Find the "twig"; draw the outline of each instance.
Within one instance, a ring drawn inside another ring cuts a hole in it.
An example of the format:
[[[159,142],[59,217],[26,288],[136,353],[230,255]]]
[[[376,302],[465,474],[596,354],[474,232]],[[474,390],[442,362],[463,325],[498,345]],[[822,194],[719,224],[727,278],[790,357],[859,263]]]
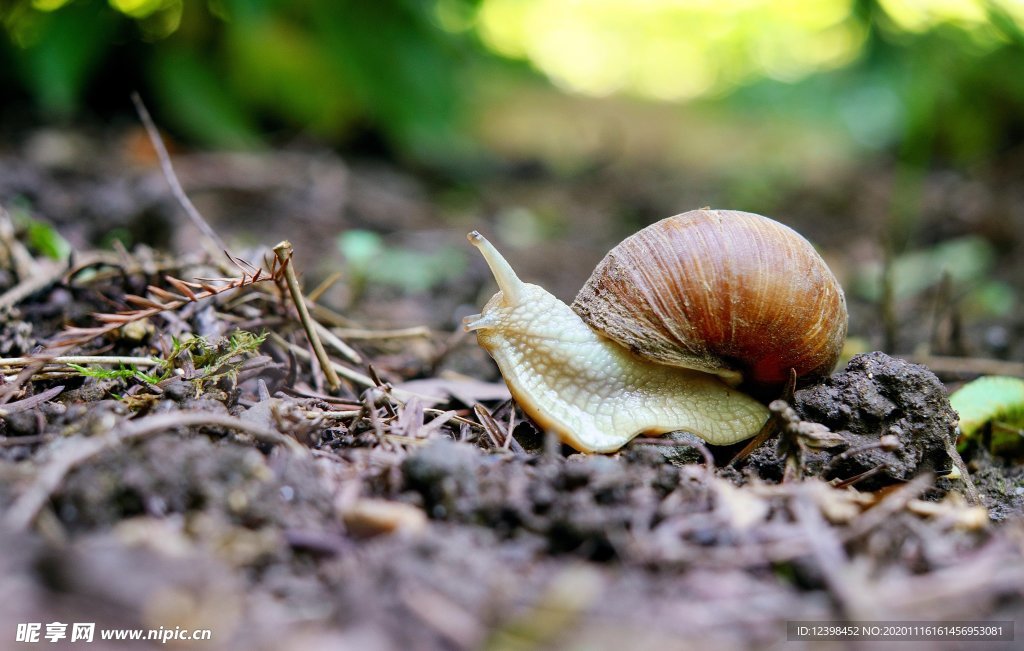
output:
[[[14,402],[6,403],[0,410],[0,417],[6,417],[11,414],[32,409],[52,399],[58,395],[63,391],[64,386],[56,386],[30,397]]]
[[[890,434],[886,434],[881,436],[877,441],[873,441],[859,446],[850,448],[839,454],[833,456],[823,468],[822,474],[826,474],[838,463],[857,455],[876,449],[880,449],[887,452],[898,450],[902,446],[897,436]]]
[[[23,385],[36,375],[45,365],[45,357],[40,356],[37,360],[29,363],[21,369],[16,377],[12,380],[8,380],[4,384],[0,384],[0,405],[8,403],[17,393]],[[58,348],[48,351],[52,355],[56,355],[70,348],[66,346]]]
[[[40,361],[47,365],[113,365],[156,366],[164,364],[163,360],[151,357],[113,356],[59,356],[49,357],[42,355],[26,357],[0,358],[0,368],[20,368]]]
[[[197,229],[208,239],[214,254],[227,249],[226,244],[206,221],[192,203],[184,191],[175,173],[168,153],[157,128],[137,91],[133,92],[131,98],[133,103],[159,159],[163,173],[175,197]]]
[[[509,409],[509,418],[506,430],[508,434],[503,446],[506,450],[511,447],[512,443],[516,442],[513,436],[513,432],[515,427],[515,415],[516,417],[515,407],[510,400]]]
[[[779,426],[778,419],[773,413],[764,424],[756,435],[731,459],[728,466],[735,467],[748,458],[750,454],[778,432]]]
[[[376,330],[361,328],[347,328],[337,327],[332,329],[332,332],[348,339],[371,340],[383,340],[403,338],[424,338],[432,336],[429,328],[422,326],[416,326],[414,327],[396,329]]]
[[[473,410],[479,419],[484,431],[487,435],[494,449],[503,449],[502,440],[504,437],[500,427],[483,405],[478,403],[473,406]]]
[[[376,385],[370,377],[357,372],[342,365],[329,360],[329,364],[335,373],[358,385],[366,387],[375,387]],[[308,352],[301,347],[289,342],[275,332],[269,332],[271,340],[285,348],[299,358],[305,361],[309,361],[313,358]]]
[[[370,376],[373,381],[376,388],[380,389],[385,396],[389,397],[390,391],[392,387],[388,384],[383,382],[372,365],[368,365],[368,371]],[[388,413],[389,417],[393,418],[397,416],[397,414],[394,408],[389,401],[384,401],[383,406]]]
[[[0,447],[26,446],[48,441],[52,439],[53,435],[38,435],[20,436],[0,439]]]
[[[131,423],[120,430],[100,436],[81,438],[68,442],[66,447],[59,449],[56,456],[43,467],[33,483],[13,504],[4,516],[3,523],[15,530],[27,529],[70,471],[104,451],[125,443],[176,428],[206,425],[238,430],[246,433],[265,443],[284,445],[293,451],[305,454],[307,450],[296,441],[273,430],[248,421],[226,415],[201,412],[174,412],[150,416]]]
[[[321,295],[336,283],[343,275],[341,271],[335,271],[326,278],[316,287],[308,293],[307,298],[310,302],[317,302]]]
[[[458,415],[452,415],[449,420],[481,430],[485,429],[481,424],[477,422]],[[424,408],[424,414],[432,414],[436,416],[440,416],[449,413],[439,409],[429,408]]]
[[[871,477],[878,475],[889,467],[887,463],[882,463],[853,476],[842,479],[836,479],[829,483],[834,487],[840,489],[855,485]]]
[[[335,349],[335,351],[353,363],[360,364],[363,362],[361,355],[347,344],[336,334],[326,327],[314,320],[313,323],[318,333],[328,345]]]
[[[252,273],[236,258],[232,258],[243,274],[241,278],[197,279],[197,282],[187,282],[167,275],[164,280],[181,293],[177,294],[151,285],[148,292],[161,300],[127,294],[123,299],[139,308],[112,313],[94,313],[93,317],[103,325],[88,327],[68,326],[54,338],[47,348],[48,354],[52,355],[85,344],[93,339],[117,330],[130,323],[151,317],[163,312],[175,310],[191,302],[197,302],[233,290],[239,290],[257,283],[278,280],[282,271],[279,266],[268,272],[259,268]],[[225,283],[219,287],[210,283]]]
[[[778,416],[773,413],[750,442],[741,449],[727,464],[733,468],[743,461],[766,441],[778,432],[780,424]],[[792,403],[796,385],[797,374],[795,368],[790,368],[787,380],[780,398],[788,403]]]
[[[355,323],[342,315],[318,303],[312,303],[309,307],[312,314],[316,320],[330,327],[353,327]]]
[[[340,386],[340,381],[332,363],[328,357],[304,301],[292,263],[292,245],[286,240],[276,245],[273,250],[284,270],[284,275],[289,292],[309,341],[313,348],[321,369],[327,380],[331,391],[337,391]]]
[[[0,309],[16,305],[28,297],[59,281],[64,273],[63,267],[52,267],[44,273],[37,273],[21,280],[14,286],[0,296]]]

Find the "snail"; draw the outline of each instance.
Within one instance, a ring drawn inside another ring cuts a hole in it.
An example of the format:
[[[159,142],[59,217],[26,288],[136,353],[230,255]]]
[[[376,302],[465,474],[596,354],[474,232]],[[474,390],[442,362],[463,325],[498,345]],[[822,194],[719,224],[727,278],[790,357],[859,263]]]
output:
[[[467,238],[482,253],[500,289],[478,314],[464,318],[464,329],[477,332],[478,343],[494,358],[515,400],[535,422],[581,452],[614,452],[639,434],[654,435],[685,429],[717,446],[754,437],[769,416],[764,405],[736,387],[762,389],[782,386],[793,368],[799,377],[827,375],[836,363],[847,332],[846,300],[838,281],[808,241],[788,227],[766,217],[746,212],[701,209],[666,218],[641,230],[615,246],[599,264],[570,307],[539,286],[522,282],[496,248],[475,230]]]

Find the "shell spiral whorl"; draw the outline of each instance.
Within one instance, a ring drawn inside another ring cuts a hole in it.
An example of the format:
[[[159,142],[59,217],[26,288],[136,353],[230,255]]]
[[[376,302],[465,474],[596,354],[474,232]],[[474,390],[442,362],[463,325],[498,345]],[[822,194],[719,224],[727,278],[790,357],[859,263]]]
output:
[[[837,361],[847,330],[846,302],[838,281],[808,241],[788,227],[762,216],[746,212],[704,209],[687,212],[657,222],[621,242],[602,260],[571,306],[592,328],[647,359],[671,365],[708,371],[756,385],[773,385],[783,383],[792,367],[800,377],[828,374]]]

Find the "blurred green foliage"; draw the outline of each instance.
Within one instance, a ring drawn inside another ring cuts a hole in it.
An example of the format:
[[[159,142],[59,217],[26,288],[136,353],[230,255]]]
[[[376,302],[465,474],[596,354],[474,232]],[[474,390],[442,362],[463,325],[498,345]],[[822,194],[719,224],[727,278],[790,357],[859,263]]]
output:
[[[447,246],[431,252],[423,252],[401,247],[387,246],[379,234],[361,229],[350,229],[338,236],[337,246],[345,261],[347,274],[354,293],[359,294],[367,284],[384,285],[397,288],[407,293],[415,293],[437,288],[447,282],[458,278],[463,274],[466,264],[464,252]]]
[[[61,261],[67,260],[72,251],[70,243],[65,240],[54,226],[45,221],[33,218],[30,209],[21,202],[14,201],[10,207],[10,215],[16,228],[24,233],[24,241],[35,251],[52,260]]]
[[[700,102],[769,119],[809,120],[840,125],[858,147],[891,150],[913,170],[935,160],[968,165],[1024,140],[1024,4],[1019,0],[726,0],[714,2],[603,0],[231,0],[0,0],[0,77],[7,99],[28,99],[50,119],[72,117],[82,106],[126,109],[128,91],[141,90],[162,123],[185,137],[217,146],[253,146],[269,134],[305,132],[338,144],[367,133],[383,139],[395,152],[419,156],[457,154],[469,142],[463,112],[476,82],[505,75],[509,83],[523,80],[507,73],[528,67],[569,92],[594,95],[624,94],[677,103]]]
[[[896,256],[892,262],[892,284],[890,290],[894,299],[898,301],[919,297],[943,282],[949,282],[959,296],[958,302],[970,317],[1008,316],[1017,306],[1017,299],[1012,287],[991,277],[998,259],[995,247],[985,238],[973,234],[939,242],[927,249],[906,251]],[[883,299],[883,264],[879,262],[860,266],[851,279],[850,289],[855,296],[875,303]]]
[[[14,84],[26,90],[39,108],[51,118],[66,117],[105,88],[121,97],[100,99],[110,104],[127,98],[125,85],[137,84],[150,98],[159,117],[181,133],[205,143],[224,146],[251,146],[276,127],[300,128],[326,139],[339,141],[361,125],[378,131],[399,148],[414,152],[431,150],[455,137],[457,83],[456,72],[473,44],[440,28],[433,3],[410,0],[371,2],[360,0],[109,0],[18,0],[0,5],[0,18],[7,38],[0,50],[0,68],[15,71]],[[445,0],[453,11],[471,11],[475,0]]]

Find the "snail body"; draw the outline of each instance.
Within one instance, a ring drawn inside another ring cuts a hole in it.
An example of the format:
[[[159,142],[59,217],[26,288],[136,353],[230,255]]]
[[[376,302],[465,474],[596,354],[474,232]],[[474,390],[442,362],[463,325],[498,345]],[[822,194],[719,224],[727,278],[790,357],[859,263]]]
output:
[[[716,445],[733,443],[754,436],[769,416],[765,406],[734,387],[742,382],[764,385],[781,382],[793,367],[799,375],[825,374],[834,366],[846,332],[846,313],[842,290],[823,261],[805,239],[781,224],[751,213],[699,210],[662,220],[625,240],[606,256],[570,307],[537,285],[522,282],[497,250],[476,231],[468,238],[482,253],[496,279],[500,290],[477,315],[465,318],[465,326],[495,360],[516,401],[532,419],[580,451],[613,452],[637,435],[686,430]]]

